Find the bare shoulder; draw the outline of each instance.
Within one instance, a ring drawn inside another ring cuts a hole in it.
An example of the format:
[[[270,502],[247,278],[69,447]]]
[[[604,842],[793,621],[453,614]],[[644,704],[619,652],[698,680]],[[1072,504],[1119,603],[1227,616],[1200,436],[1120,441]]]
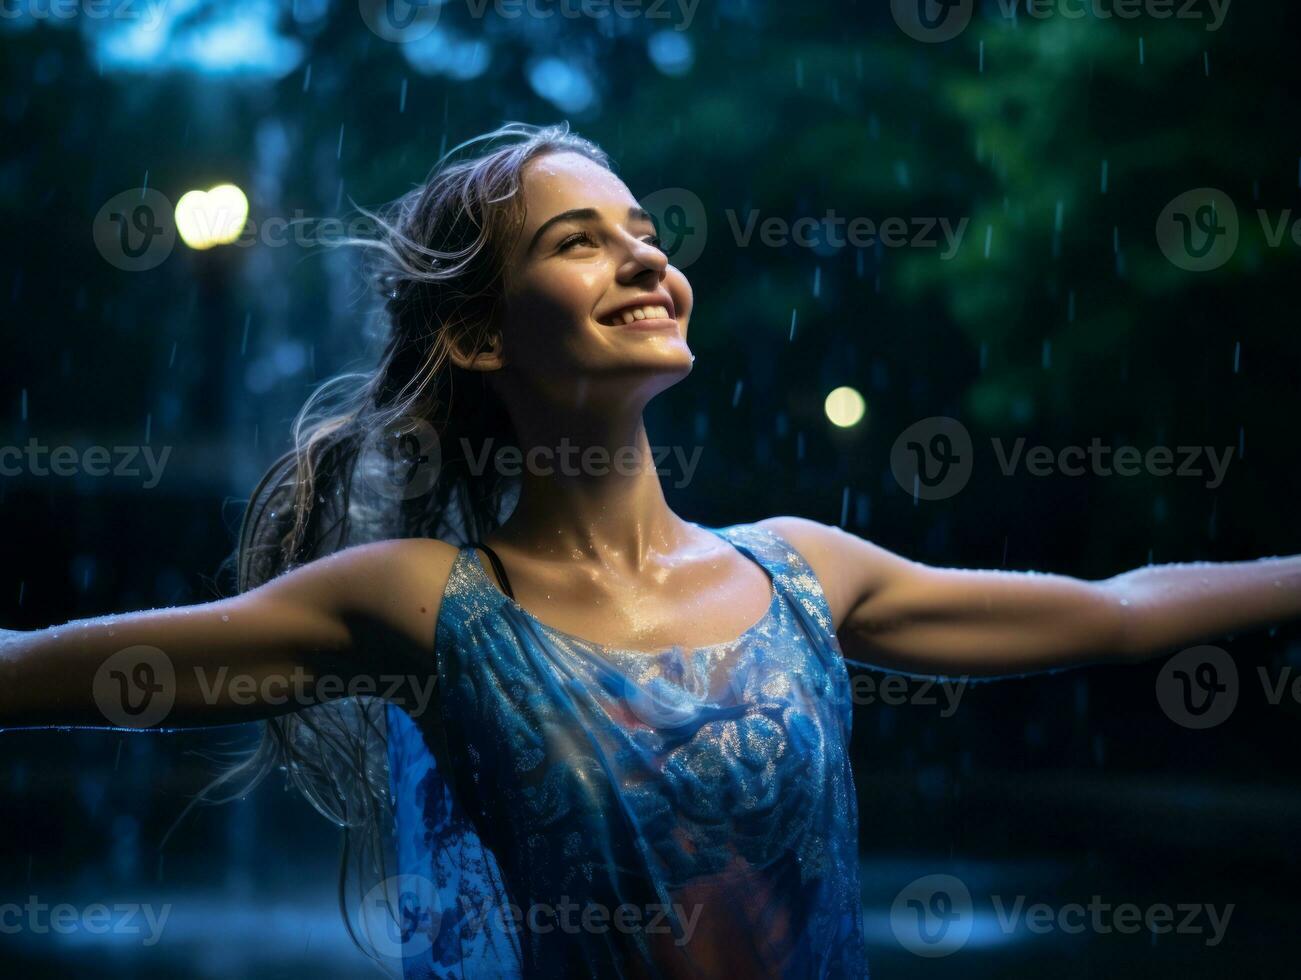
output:
[[[359,552],[357,573],[363,577],[371,576],[371,587],[380,589],[404,607],[418,611],[423,619],[436,621],[442,598],[453,565],[460,551],[457,547],[439,539],[414,538],[382,541],[351,549]]]
[[[806,561],[821,584],[831,611],[834,624],[838,629],[858,604],[882,587],[888,576],[903,570],[911,563],[861,537],[835,526],[797,516],[774,516],[755,522],[755,526],[767,529],[787,541]]]
[[[443,594],[459,549],[443,540],[421,539],[393,539],[352,546],[311,563],[313,574],[303,587],[315,590],[364,632],[358,641],[383,647],[391,652],[403,651],[424,661],[432,651]]]

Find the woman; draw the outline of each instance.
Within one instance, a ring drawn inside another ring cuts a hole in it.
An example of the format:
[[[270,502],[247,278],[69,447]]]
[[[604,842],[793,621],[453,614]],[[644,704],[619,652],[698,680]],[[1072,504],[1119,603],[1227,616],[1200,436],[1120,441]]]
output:
[[[315,803],[375,856],[393,848],[398,866],[362,903],[364,923],[378,906],[396,917],[396,930],[367,929],[371,952],[401,958],[408,976],[864,976],[867,972],[860,919],[855,795],[846,748],[851,720],[844,656],[912,674],[997,675],[1146,658],[1196,640],[1293,617],[1301,607],[1301,559],[1148,567],[1094,583],[1053,575],[926,568],[833,527],[787,515],[715,531],[680,518],[665,503],[642,418],[650,398],[690,373],[691,286],[660,250],[652,222],[597,148],[564,129],[512,125],[490,134],[480,156],[447,163],[382,217],[376,240],[391,338],[374,375],[333,385],[351,400],[331,417],[309,424],[305,407],[289,467],[254,496],[241,547],[243,593],[214,603],[75,622],[42,631],[1,634],[0,726],[199,726],[269,719],[267,743],[247,770],[256,780],[279,760]],[[505,445],[524,451],[518,482],[486,460]],[[404,466],[395,483],[386,464],[397,446]]]

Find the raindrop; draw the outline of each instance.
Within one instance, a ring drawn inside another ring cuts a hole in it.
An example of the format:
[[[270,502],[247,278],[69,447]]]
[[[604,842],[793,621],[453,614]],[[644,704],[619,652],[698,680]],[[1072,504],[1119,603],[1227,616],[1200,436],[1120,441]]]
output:
[[[1101,166],[1101,193],[1105,195],[1108,191],[1109,173],[1109,160],[1103,159]]]
[[[307,93],[310,87],[312,75],[312,64],[309,62],[306,67],[304,75],[302,90],[303,93]]]
[[[795,334],[797,319],[797,309],[792,309],[789,334],[789,340],[793,342]]]
[[[336,159],[341,159],[345,128],[345,124],[341,123],[339,130],[336,152]]]
[[[1233,363],[1233,370],[1234,374],[1238,374],[1240,369],[1241,342],[1239,340],[1235,345]]]
[[[408,79],[404,77],[401,83],[399,105],[399,112],[404,114],[407,97],[408,89]]]
[[[732,400],[732,407],[736,407],[739,403],[743,387],[743,380],[738,379],[735,385]]]

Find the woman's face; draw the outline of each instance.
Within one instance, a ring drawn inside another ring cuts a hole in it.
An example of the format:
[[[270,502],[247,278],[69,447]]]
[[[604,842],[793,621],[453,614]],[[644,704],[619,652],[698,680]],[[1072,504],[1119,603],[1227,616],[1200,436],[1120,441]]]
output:
[[[590,396],[605,391],[649,397],[690,372],[692,356],[685,340],[693,300],[690,285],[659,248],[654,224],[622,181],[610,171],[578,153],[549,153],[530,162],[521,178],[526,216],[521,235],[508,259],[502,322],[502,363],[506,374],[522,379],[528,388],[572,401],[576,389]]]

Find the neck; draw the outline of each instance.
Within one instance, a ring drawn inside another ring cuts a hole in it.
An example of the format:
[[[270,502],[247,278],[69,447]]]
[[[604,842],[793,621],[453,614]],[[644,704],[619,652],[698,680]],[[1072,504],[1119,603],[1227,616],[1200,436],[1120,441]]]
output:
[[[567,411],[550,406],[544,412],[514,413],[518,443],[523,453],[520,496],[511,515],[494,536],[498,542],[541,558],[590,559],[619,570],[636,572],[654,555],[671,551],[685,541],[689,526],[667,506],[642,417],[642,405],[636,404],[619,411]]]

